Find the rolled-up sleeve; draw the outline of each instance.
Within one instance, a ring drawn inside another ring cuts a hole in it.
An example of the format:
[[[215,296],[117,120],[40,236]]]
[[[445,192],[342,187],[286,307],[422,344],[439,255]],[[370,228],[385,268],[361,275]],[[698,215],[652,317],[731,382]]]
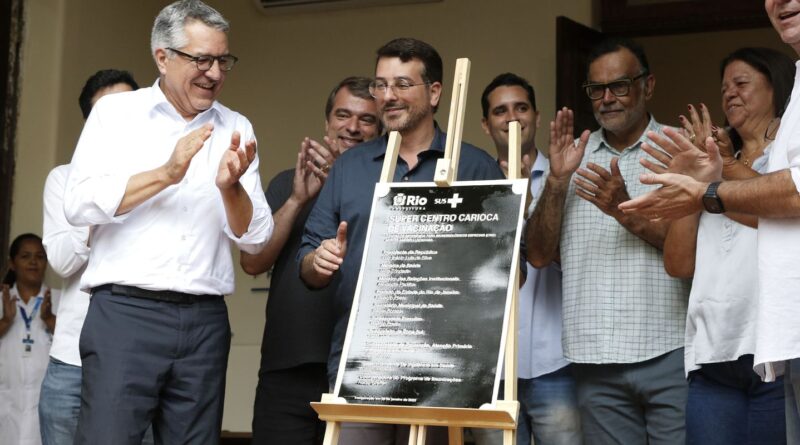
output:
[[[252,205],[252,216],[246,232],[240,238],[235,235],[226,221],[223,229],[227,236],[236,243],[239,249],[250,254],[255,254],[262,250],[271,237],[274,226],[272,212],[264,194],[259,173],[260,160],[257,152],[255,157],[247,170],[240,179],[240,183],[249,197]],[[251,124],[244,116],[238,115],[239,121],[237,127],[241,129],[241,146],[243,147],[246,141],[255,140],[254,132]]]
[[[121,173],[115,166],[113,130],[105,125],[103,116],[109,111],[101,98],[95,106],[83,129],[71,163],[71,170],[68,178],[64,196],[64,213],[68,222],[74,226],[98,225],[123,222],[128,214],[114,216],[124,196],[130,175]]]
[[[55,272],[62,277],[66,278],[78,272],[88,260],[90,250],[88,246],[89,228],[72,226],[66,219],[63,208],[63,198],[67,176],[69,170],[69,166],[61,166],[52,170],[48,176],[46,181],[43,200],[44,204],[43,237],[43,244],[48,256],[48,262]]]
[[[256,157],[240,180],[241,185],[242,185],[249,197],[252,205],[253,212],[251,220],[247,230],[241,237],[237,237],[232,231],[226,221],[224,230],[228,237],[234,241],[241,250],[251,254],[256,254],[266,245],[270,238],[274,227],[274,223],[271,210],[267,202],[262,188],[258,171],[259,162],[257,154]]]

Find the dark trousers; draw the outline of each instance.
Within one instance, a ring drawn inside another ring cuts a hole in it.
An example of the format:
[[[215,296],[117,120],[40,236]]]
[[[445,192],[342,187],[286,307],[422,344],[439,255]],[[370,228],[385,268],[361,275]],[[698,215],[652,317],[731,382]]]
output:
[[[107,291],[99,291],[93,295],[80,338],[80,349],[83,367],[81,405],[75,444],[95,445],[99,444],[140,445],[148,425],[152,422],[156,444],[218,444],[220,436],[227,362],[231,338],[226,305],[222,299],[188,304],[171,303],[117,295]]]
[[[683,347],[644,362],[625,364],[573,364],[573,372],[577,385],[577,394],[585,445],[623,444],[628,445],[676,445],[685,443],[685,411],[688,393],[688,385],[684,376]]]
[[[253,436],[252,445],[313,445],[322,444],[325,430],[325,423],[319,419],[317,413],[310,407],[310,402],[320,400],[322,394],[328,392],[327,368],[325,363],[314,363],[283,370],[265,371],[260,373],[256,393],[252,426]]]

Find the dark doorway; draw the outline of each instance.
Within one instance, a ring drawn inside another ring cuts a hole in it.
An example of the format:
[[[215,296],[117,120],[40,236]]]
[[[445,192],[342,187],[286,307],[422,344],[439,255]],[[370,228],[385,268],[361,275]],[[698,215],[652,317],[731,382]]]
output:
[[[0,255],[0,271],[5,271],[7,259],[6,255],[9,238],[15,157],[15,147],[19,93],[20,55],[23,32],[23,0],[0,0],[0,48],[0,54],[8,54],[8,57],[0,57],[0,78],[2,82],[0,89],[0,112],[3,124],[0,130],[0,247],[3,251]]]
[[[595,130],[599,127],[594,117],[590,101],[583,90],[582,85],[585,80],[588,67],[587,60],[590,49],[603,38],[604,34],[560,15],[556,20],[556,77],[557,81],[556,102],[556,108],[567,107],[573,110],[575,115],[575,121],[574,130],[576,137],[586,129]]]

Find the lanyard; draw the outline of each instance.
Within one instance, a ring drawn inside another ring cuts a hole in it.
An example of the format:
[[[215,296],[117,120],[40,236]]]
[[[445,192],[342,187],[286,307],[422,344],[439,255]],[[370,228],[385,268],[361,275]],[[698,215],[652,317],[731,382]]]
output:
[[[31,324],[37,312],[41,305],[43,298],[41,297],[36,297],[36,302],[30,316],[28,316],[26,312],[24,307],[19,306],[19,311],[22,318],[25,324],[27,333],[30,333],[31,329]]]

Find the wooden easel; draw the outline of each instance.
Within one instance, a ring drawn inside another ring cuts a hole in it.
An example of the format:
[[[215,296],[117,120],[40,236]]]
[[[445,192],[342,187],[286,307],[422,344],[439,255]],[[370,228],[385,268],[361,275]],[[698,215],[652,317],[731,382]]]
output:
[[[520,404],[516,401],[517,337],[517,312],[518,286],[513,286],[510,318],[506,328],[505,357],[505,382],[504,399],[492,404],[485,404],[478,409],[352,404],[334,395],[339,393],[343,371],[346,361],[343,355],[333,394],[327,393],[322,395],[321,401],[310,404],[326,423],[324,445],[337,445],[340,431],[340,422],[361,422],[411,425],[408,445],[424,445],[428,426],[447,426],[449,430],[449,445],[463,445],[463,427],[503,429],[504,433],[504,445],[516,445],[516,421]],[[456,181],[459,160],[470,65],[469,59],[462,58],[457,60],[444,158],[438,160],[433,181],[440,187],[447,187]],[[393,181],[401,139],[397,131],[390,133],[384,162],[379,182],[386,183]],[[511,122],[509,130],[509,179],[520,179],[520,128],[518,122]],[[512,269],[511,283],[519,283],[519,262]],[[350,318],[350,326],[354,323],[357,310],[352,310]],[[357,307],[358,302],[354,300],[353,307]],[[349,350],[346,342],[344,351]]]

